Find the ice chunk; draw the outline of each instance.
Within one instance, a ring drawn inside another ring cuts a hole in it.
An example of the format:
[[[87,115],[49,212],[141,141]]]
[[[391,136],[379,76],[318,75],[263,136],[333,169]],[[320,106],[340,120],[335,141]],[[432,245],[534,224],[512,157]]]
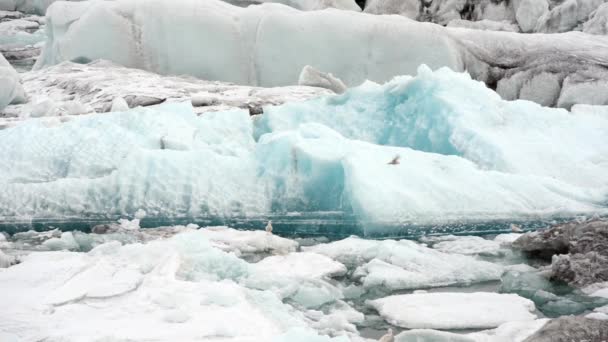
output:
[[[206,1],[190,0],[182,1],[178,7],[171,1],[161,0],[147,1],[144,7],[136,0],[96,2],[85,8],[79,4],[57,3],[50,7],[48,27],[51,32],[43,53],[36,66],[47,66],[63,61],[84,58],[88,60],[107,59],[125,66],[139,68],[165,74],[188,74],[208,80],[219,80],[243,84],[266,86],[293,85],[297,83],[300,71],[307,65],[332,73],[349,85],[357,85],[367,79],[385,81],[398,74],[412,74],[422,62],[434,68],[449,66],[456,70],[464,70],[458,48],[447,36],[442,28],[405,21],[400,18],[385,18],[360,14],[353,11],[317,11],[305,12],[274,4],[241,8],[216,0]],[[371,43],[362,47],[360,40],[361,36],[372,37]],[[405,38],[408,42],[408,49],[395,49]],[[93,42],[101,40],[111,42],[102,48]],[[179,26],[173,20],[178,16],[167,16],[171,13],[179,13]],[[71,11],[65,7],[81,7]],[[163,22],[158,18],[173,18]],[[349,55],[347,60],[339,57]],[[312,28],[302,31],[301,27]],[[131,27],[138,27],[135,33]]]
[[[254,269],[261,272],[272,273],[282,277],[290,277],[305,278],[309,279],[342,276],[347,272],[346,267],[342,264],[333,260],[326,256],[320,254],[308,252],[302,253],[292,253],[282,256],[274,256],[268,257],[259,262],[254,265]]]
[[[520,90],[519,99],[532,101],[544,106],[555,106],[560,95],[562,79],[559,74],[549,73],[544,72],[534,76],[530,79],[524,82]],[[576,102],[581,98],[578,96]]]
[[[331,90],[336,93],[340,94],[345,92],[347,88],[341,80],[335,77],[330,73],[324,73],[308,65],[303,68],[299,78],[298,84],[304,86],[309,86],[325,88]]]
[[[6,268],[16,263],[16,258],[13,256],[5,254],[1,249],[0,251],[0,268]]]
[[[12,66],[11,66],[1,53],[0,55],[0,110],[12,103],[22,102],[25,101],[25,94],[22,85],[21,85],[19,76]]]
[[[501,247],[498,242],[474,236],[464,236],[460,237],[454,236],[449,237],[433,245],[432,247],[442,252],[470,255],[478,255],[495,256],[501,253],[500,249]]]
[[[466,335],[436,330],[428,329],[413,329],[402,332],[395,337],[395,342],[475,342],[476,340]]]
[[[42,245],[52,251],[63,250],[79,250],[79,245],[71,232],[62,232],[60,238],[53,237],[43,242]]]
[[[492,328],[511,321],[524,321],[533,320],[537,317],[532,313],[535,309],[534,303],[527,299],[511,294],[479,293],[436,293],[401,295],[392,296],[371,301],[370,303],[386,320],[392,324],[411,329],[421,328],[440,329],[459,329]]]
[[[542,16],[540,17],[535,29],[536,32],[563,32],[572,30],[581,23],[587,20],[591,13],[601,5],[605,0],[567,0],[556,6]]]
[[[411,19],[416,19],[420,13],[422,9],[422,3],[417,0],[369,0],[365,2],[365,7],[364,12],[374,14],[398,14],[407,17]]]
[[[608,3],[604,3],[597,8],[590,16],[590,18],[583,26],[583,31],[586,33],[602,35],[608,34]]]
[[[558,107],[569,108],[578,103],[582,103],[590,105],[608,105],[608,82],[604,80],[590,77],[574,77],[570,76],[565,79],[557,105]]]
[[[357,268],[355,274],[360,277],[365,288],[384,287],[392,290],[399,289],[412,289],[471,283],[498,279],[502,272],[501,267],[487,262],[477,260],[469,256],[451,255],[428,248],[407,240],[395,241],[391,240],[379,241],[365,240],[352,237],[341,241],[304,248],[305,250],[325,255],[346,265],[351,268]]]
[[[501,234],[497,235],[494,239],[494,241],[498,243],[502,246],[511,246],[512,243],[520,237],[523,235],[519,233],[510,233],[508,234]]]
[[[233,252],[238,255],[242,254],[261,253],[284,254],[295,252],[298,246],[297,242],[268,233],[264,231],[248,231],[238,230],[226,227],[207,227],[201,230],[201,234],[210,240],[214,246],[223,250]]]
[[[517,8],[516,16],[517,22],[523,32],[532,32],[535,28],[540,17],[546,14],[549,10],[549,3],[545,0],[521,0]]]
[[[516,25],[506,21],[494,21],[485,19],[478,21],[473,21],[458,19],[453,19],[446,25],[449,27],[459,27],[472,29],[483,30],[500,31],[515,32],[519,32],[519,27]]]
[[[495,329],[467,334],[467,336],[472,338],[476,341],[483,342],[522,342],[528,337],[532,335],[550,321],[547,319],[535,319],[537,320],[525,321],[519,321],[503,323]]]

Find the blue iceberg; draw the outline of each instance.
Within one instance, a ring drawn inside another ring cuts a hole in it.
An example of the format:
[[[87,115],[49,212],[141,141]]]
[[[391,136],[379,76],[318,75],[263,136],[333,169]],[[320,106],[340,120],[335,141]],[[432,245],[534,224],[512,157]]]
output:
[[[399,77],[383,85],[368,82],[341,95],[265,108],[265,114],[251,118],[246,111],[237,110],[196,115],[189,104],[167,104],[122,112],[82,116],[62,123],[55,119],[33,119],[0,132],[0,220],[6,222],[24,220],[62,220],[130,216],[141,208],[152,218],[193,220],[205,219],[257,219],[269,217],[310,217],[324,213],[340,213],[369,232],[386,227],[542,219],[606,213],[608,205],[608,116],[601,107],[576,106],[571,110],[545,108],[528,101],[503,102],[498,95],[467,75],[442,68],[434,72],[422,65],[416,77]]]

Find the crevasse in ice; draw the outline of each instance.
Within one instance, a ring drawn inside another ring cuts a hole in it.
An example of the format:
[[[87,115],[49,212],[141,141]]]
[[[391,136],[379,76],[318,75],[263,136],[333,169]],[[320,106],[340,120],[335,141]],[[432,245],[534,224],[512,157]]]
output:
[[[573,111],[545,108],[528,101],[507,102],[468,75],[443,69],[433,72],[421,66],[417,77],[399,77],[383,86],[369,82],[342,95],[323,97],[305,102],[265,108],[265,113],[252,119],[246,111],[237,110],[195,115],[189,104],[168,104],[123,112],[82,116],[63,123],[54,118],[33,119],[0,132],[0,216],[5,220],[27,218],[105,217],[131,214],[142,208],[152,217],[186,218],[207,217],[248,217],[294,212],[346,212],[366,223],[432,223],[511,219],[605,212],[608,189],[608,118],[593,106],[574,107]]]

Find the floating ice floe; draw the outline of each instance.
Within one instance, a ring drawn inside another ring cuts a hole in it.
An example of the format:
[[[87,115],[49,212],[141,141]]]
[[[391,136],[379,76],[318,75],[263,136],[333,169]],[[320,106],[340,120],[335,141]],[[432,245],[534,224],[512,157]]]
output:
[[[499,279],[503,268],[494,264],[477,260],[469,256],[446,254],[406,240],[395,241],[391,240],[381,241],[366,240],[353,237],[328,244],[323,244],[303,249],[328,256],[352,268],[356,268],[354,276],[359,278],[365,288],[382,288],[391,290],[404,289],[412,289],[443,286],[465,284]]]
[[[536,317],[533,313],[535,309],[534,302],[514,294],[479,293],[434,293],[399,295],[392,296],[370,301],[371,305],[379,311],[380,315],[392,324],[411,329],[469,329],[492,328],[511,321],[533,321]]]
[[[394,337],[396,342],[418,342],[422,341],[445,342],[522,342],[528,337],[544,326],[550,320],[546,319],[536,319],[538,320],[509,322],[501,324],[498,328],[474,333],[462,334],[429,329],[414,329],[405,331]]]
[[[560,109],[544,108],[526,101],[506,102],[467,75],[444,69],[433,72],[422,66],[417,77],[400,77],[384,85],[367,83],[344,94],[265,108],[265,114],[251,118],[248,110],[233,110],[196,116],[190,104],[166,104],[116,113],[80,116],[64,122],[55,118],[30,119],[0,132],[0,166],[0,215],[5,220],[62,218],[87,216],[107,218],[132,215],[141,208],[152,218],[228,218],[290,213],[338,212],[351,215],[370,233],[398,225],[425,225],[523,219],[603,213],[608,192],[608,172],[603,157],[607,154],[608,119],[598,107],[577,107],[573,113]]]

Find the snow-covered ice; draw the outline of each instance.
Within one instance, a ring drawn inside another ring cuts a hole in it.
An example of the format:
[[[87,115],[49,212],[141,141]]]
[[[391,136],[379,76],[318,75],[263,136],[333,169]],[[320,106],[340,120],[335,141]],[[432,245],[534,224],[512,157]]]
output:
[[[148,106],[167,101],[192,103],[195,113],[242,108],[246,109],[299,101],[330,94],[328,90],[313,87],[297,86],[270,88],[261,88],[246,86],[240,86],[228,83],[201,80],[188,76],[163,76],[142,70],[127,68],[105,61],[97,61],[85,65],[67,62],[39,70],[20,74],[24,88],[28,95],[30,102],[20,105],[12,105],[0,111],[0,121],[4,116],[5,126],[29,117],[37,116],[68,115],[66,103],[79,103],[95,112],[122,111],[128,108],[123,105],[112,110],[113,105],[120,97],[127,103],[127,107]]]
[[[310,278],[314,279],[319,278],[341,276],[345,274],[347,270],[343,264],[337,262],[326,256],[316,253],[304,252],[302,253],[291,253],[286,255],[270,256],[255,264],[254,268],[259,271],[270,273],[274,273],[282,277],[287,277]]]
[[[386,320],[395,325],[411,329],[466,329],[493,328],[510,321],[527,321],[536,319],[534,312],[535,307],[532,301],[513,294],[479,293],[436,293],[397,295],[371,301],[370,303]]]

